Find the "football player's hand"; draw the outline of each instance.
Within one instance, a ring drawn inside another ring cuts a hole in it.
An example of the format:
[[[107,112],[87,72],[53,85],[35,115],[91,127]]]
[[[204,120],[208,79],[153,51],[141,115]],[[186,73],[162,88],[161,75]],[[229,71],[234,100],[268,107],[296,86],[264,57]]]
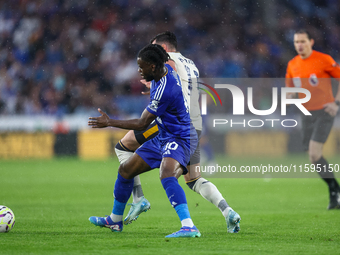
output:
[[[328,103],[324,105],[324,111],[331,115],[333,117],[335,117],[339,109],[339,106],[334,102],[330,102],[332,103]]]
[[[110,119],[108,115],[99,108],[98,107],[98,112],[102,115],[99,117],[89,117],[88,126],[91,126],[93,128],[101,128],[108,127]]]
[[[152,82],[148,82],[144,79],[141,79],[140,82],[146,86],[146,87],[150,89],[151,83]]]
[[[150,89],[151,83],[152,82],[146,82],[146,80],[145,79],[141,79],[140,82],[144,84],[148,89]],[[150,95],[150,91],[145,91],[147,92],[140,92],[144,95]]]

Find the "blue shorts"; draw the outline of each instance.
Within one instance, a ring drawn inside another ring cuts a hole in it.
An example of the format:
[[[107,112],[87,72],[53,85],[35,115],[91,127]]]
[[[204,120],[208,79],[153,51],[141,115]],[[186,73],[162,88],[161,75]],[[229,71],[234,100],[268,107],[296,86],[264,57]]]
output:
[[[190,160],[191,155],[195,152],[197,145],[197,139],[191,139],[191,141],[182,139],[172,138],[163,143],[160,141],[158,135],[152,139],[146,142],[135,151],[152,169],[160,167],[161,162],[164,157],[170,157],[174,159],[180,163],[183,167],[183,175],[185,175],[188,171],[186,167]]]

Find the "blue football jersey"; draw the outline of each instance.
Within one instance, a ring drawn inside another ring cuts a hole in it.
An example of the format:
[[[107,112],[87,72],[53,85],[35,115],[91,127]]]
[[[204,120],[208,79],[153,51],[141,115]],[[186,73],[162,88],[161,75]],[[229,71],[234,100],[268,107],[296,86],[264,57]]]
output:
[[[150,101],[146,109],[151,113],[157,116],[156,120],[159,130],[159,137],[160,141],[175,137],[183,139],[190,139],[190,134],[196,133],[191,123],[189,111],[187,104],[184,98],[181,86],[180,78],[170,65],[165,64],[168,71],[158,82],[152,81],[150,89]]]

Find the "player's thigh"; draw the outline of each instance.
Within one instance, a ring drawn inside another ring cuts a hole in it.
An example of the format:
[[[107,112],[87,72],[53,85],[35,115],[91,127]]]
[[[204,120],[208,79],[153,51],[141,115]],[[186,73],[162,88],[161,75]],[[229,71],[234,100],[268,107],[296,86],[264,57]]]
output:
[[[317,117],[315,122],[313,131],[309,145],[309,153],[310,161],[314,163],[318,161],[321,157],[323,153],[323,150],[324,144],[328,138],[334,122],[334,118],[323,110],[319,110],[318,112],[317,110]]]
[[[178,179],[183,173],[183,167],[178,161],[173,158],[169,157],[164,157],[162,160],[160,167],[160,178],[161,180],[165,178],[172,177],[174,177]]]
[[[145,130],[139,131],[134,131],[134,135],[137,142],[141,145],[150,140],[154,138],[158,135],[159,132],[158,127],[155,121],[153,121]]]
[[[130,130],[121,140],[125,147],[132,151],[136,151],[139,147],[147,141],[151,140],[152,139],[156,136],[158,135],[158,127],[155,121],[153,121],[145,130],[137,131]]]
[[[200,130],[196,130],[197,134],[199,140],[196,148],[193,154],[191,155],[190,160],[190,161],[187,167],[188,173],[184,175],[184,178],[186,182],[191,180],[199,178],[201,176],[200,171],[200,144],[201,132]]]
[[[125,147],[132,151],[135,151],[140,145],[136,139],[135,135],[133,130],[131,130],[126,133],[126,135],[121,139],[122,145],[123,143]]]
[[[159,141],[158,137],[155,137],[155,138],[148,141],[138,148],[135,153],[139,155],[150,167],[151,169],[158,168],[159,168],[162,160],[162,148]]]
[[[131,179],[136,176],[140,174],[148,171],[151,170],[151,167],[145,162],[143,158],[141,158],[138,154],[134,153],[127,161],[120,165],[118,171],[120,174],[120,175],[126,179]]]
[[[196,144],[194,148],[191,146],[191,141],[188,139],[186,139],[170,138],[166,144],[162,146],[162,157],[164,158],[169,157],[177,161],[182,166],[183,172],[182,174],[185,175],[188,173],[187,166],[190,160],[190,156],[194,153],[194,149],[195,147],[196,149]]]
[[[311,139],[313,141],[318,142],[324,144],[328,138],[328,137],[330,133],[334,122],[334,118],[323,110],[319,110],[321,111],[318,111],[318,115],[314,125],[313,133]]]

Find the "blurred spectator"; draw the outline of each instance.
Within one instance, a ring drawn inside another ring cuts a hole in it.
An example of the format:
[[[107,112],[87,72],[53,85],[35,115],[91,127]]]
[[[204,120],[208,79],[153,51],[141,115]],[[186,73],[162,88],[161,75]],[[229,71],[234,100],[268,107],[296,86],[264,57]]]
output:
[[[287,61],[295,54],[292,42],[293,32],[300,27],[306,27],[316,39],[318,50],[331,54],[339,62],[340,38],[340,2],[333,0],[319,1],[272,0],[270,6],[263,0],[255,1],[247,0],[230,1],[216,0],[193,1],[173,0],[158,1],[152,0],[112,0],[77,1],[73,0],[15,0],[13,1],[0,1],[0,114],[49,114],[61,116],[65,114],[88,114],[100,107],[114,115],[140,114],[148,100],[139,93],[145,89],[139,81],[136,62],[136,54],[157,33],[171,29],[178,37],[181,52],[196,62],[202,77],[284,77]],[[268,88],[264,87],[258,94],[264,97],[260,104],[266,106],[271,99],[271,94],[265,94]]]

